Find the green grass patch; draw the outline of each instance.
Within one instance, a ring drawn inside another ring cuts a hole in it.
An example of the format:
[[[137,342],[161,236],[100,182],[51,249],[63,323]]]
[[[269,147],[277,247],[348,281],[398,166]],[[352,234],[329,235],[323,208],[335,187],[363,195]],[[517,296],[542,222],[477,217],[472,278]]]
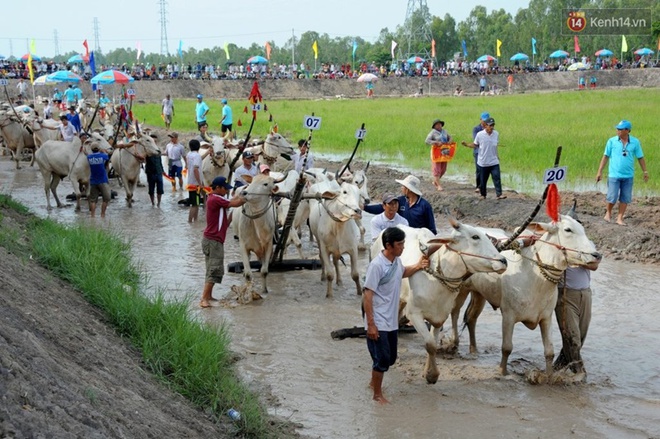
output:
[[[166,301],[159,290],[150,299],[144,290],[149,287],[144,273],[131,260],[130,245],[122,241],[118,235],[86,226],[65,227],[51,220],[34,218],[27,222],[26,234],[30,237],[28,244],[21,240],[20,233],[0,234],[0,244],[21,245],[48,269],[80,290],[90,303],[100,308],[121,335],[127,337],[142,353],[143,360],[147,367],[172,389],[188,398],[195,404],[221,418],[231,406],[240,411],[243,417],[237,423],[239,434],[251,437],[267,437],[276,436],[258,399],[238,378],[233,364],[229,333],[225,326],[214,328],[190,318],[187,300]],[[24,207],[5,196],[0,196],[0,205],[15,208],[20,212],[27,212]],[[93,402],[93,392],[86,397]]]
[[[632,134],[640,139],[651,176],[647,185],[641,181],[641,169],[637,166],[636,194],[657,194],[660,190],[660,179],[654,178],[660,153],[652,144],[660,88],[644,89],[592,90],[581,91],[456,98],[450,97],[353,99],[349,100],[270,100],[265,96],[268,112],[259,112],[252,136],[264,137],[272,124],[268,121],[270,113],[283,134],[293,143],[309,133],[303,127],[303,116],[313,114],[322,118],[321,129],[314,132],[313,149],[320,153],[348,156],[355,145],[354,132],[364,123],[368,133],[357,157],[367,160],[377,160],[413,169],[430,170],[429,150],[424,141],[433,120],[438,117],[446,122],[445,127],[454,139],[470,141],[472,128],[477,124],[481,112],[488,111],[496,120],[501,142],[500,154],[503,183],[518,190],[527,190],[541,182],[543,170],[552,166],[557,146],[563,146],[561,165],[568,166],[567,187],[573,189],[595,189],[595,177],[607,139],[617,134],[613,127],[623,118],[633,122]],[[195,100],[177,100],[172,129],[179,131],[197,131],[193,120]],[[447,174],[471,176],[473,171],[472,150],[460,146]],[[242,113],[248,99],[229,103],[234,111],[234,125],[239,137],[246,136],[252,113]],[[162,126],[159,104],[144,104],[133,108],[137,117],[149,124]],[[207,102],[211,108],[208,119],[211,133],[219,133],[221,106],[217,99],[210,98]],[[240,118],[244,126],[236,127]]]

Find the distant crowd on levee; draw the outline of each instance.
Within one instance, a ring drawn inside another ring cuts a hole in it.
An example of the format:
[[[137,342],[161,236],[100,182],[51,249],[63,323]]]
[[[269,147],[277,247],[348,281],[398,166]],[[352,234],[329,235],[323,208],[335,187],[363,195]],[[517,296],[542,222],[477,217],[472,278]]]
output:
[[[355,79],[365,73],[371,73],[383,78],[395,77],[462,76],[493,74],[500,74],[565,71],[571,64],[582,62],[586,69],[600,70],[605,69],[649,68],[660,67],[660,62],[649,57],[636,55],[632,62],[619,60],[615,57],[595,57],[565,58],[558,62],[548,59],[539,59],[536,63],[529,61],[515,62],[508,66],[499,65],[494,61],[485,62],[467,61],[459,59],[439,62],[436,66],[431,60],[413,64],[404,61],[381,64],[363,62],[353,65],[349,63],[320,63],[316,69],[313,64],[304,62],[287,64],[260,64],[192,63],[170,62],[157,64],[153,63],[111,64],[97,65],[96,72],[112,69],[119,70],[130,75],[137,80],[171,80],[175,79],[192,80],[287,79]],[[89,65],[73,64],[50,61],[33,61],[34,78],[61,70],[70,70],[88,80],[93,76]],[[26,62],[21,60],[16,61],[0,60],[0,78],[30,78]]]

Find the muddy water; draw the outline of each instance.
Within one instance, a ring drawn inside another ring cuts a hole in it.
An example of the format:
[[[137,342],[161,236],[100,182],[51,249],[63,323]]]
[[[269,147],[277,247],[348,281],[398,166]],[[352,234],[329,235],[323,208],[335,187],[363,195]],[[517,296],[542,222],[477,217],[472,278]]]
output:
[[[331,340],[331,330],[361,325],[359,303],[347,268],[342,268],[343,286],[335,286],[333,299],[326,299],[319,271],[293,271],[269,274],[270,293],[264,300],[242,307],[199,310],[196,305],[203,281],[203,257],[199,248],[203,223],[188,225],[187,210],[177,204],[183,193],[166,191],[161,208],[151,208],[145,188],[138,188],[133,209],[128,209],[121,196],[111,202],[106,219],[90,219],[86,208],[76,214],[72,205],[46,212],[41,177],[36,168],[14,171],[6,157],[0,158],[0,190],[28,206],[36,214],[69,224],[89,224],[116,231],[132,242],[136,260],[141,262],[155,284],[172,297],[192,296],[191,313],[211,324],[230,324],[234,348],[242,357],[238,364],[242,376],[271,392],[278,399],[270,411],[304,425],[300,432],[311,437],[336,438],[361,437],[554,437],[660,437],[660,332],[659,269],[655,267],[605,260],[593,277],[593,320],[583,353],[589,375],[587,385],[553,386],[527,384],[521,373],[544,364],[539,331],[530,331],[520,325],[515,328],[510,377],[498,376],[500,313],[487,309],[481,317],[478,330],[479,356],[467,354],[467,333],[462,334],[458,356],[438,357],[441,375],[437,385],[426,385],[421,375],[425,355],[418,336],[406,333],[400,337],[400,361],[385,375],[385,393],[393,403],[385,408],[373,405],[367,385],[370,373],[370,362],[364,339]],[[229,296],[229,286],[241,283],[240,275],[227,274],[225,283],[216,287],[215,297]],[[226,247],[226,262],[238,261],[235,242],[230,238]],[[59,186],[62,197],[72,189],[67,180]],[[557,329],[552,332],[556,352],[561,344]],[[314,249],[308,243],[305,255],[314,255]],[[363,254],[360,263],[363,271],[367,260]]]

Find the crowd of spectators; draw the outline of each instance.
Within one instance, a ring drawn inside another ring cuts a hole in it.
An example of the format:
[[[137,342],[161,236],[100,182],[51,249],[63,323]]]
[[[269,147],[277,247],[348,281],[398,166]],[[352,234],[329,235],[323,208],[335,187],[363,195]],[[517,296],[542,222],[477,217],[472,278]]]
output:
[[[97,65],[97,71],[116,69],[133,76],[137,80],[194,79],[204,80],[269,79],[331,79],[356,78],[365,73],[371,73],[383,78],[388,77],[414,77],[443,76],[478,76],[490,74],[504,74],[534,72],[561,71],[567,70],[570,65],[580,61],[584,66],[580,68],[589,70],[660,67],[660,63],[648,57],[636,56],[633,62],[621,62],[615,57],[592,59],[588,57],[553,60],[547,59],[537,63],[529,62],[517,62],[509,66],[501,66],[494,62],[483,62],[455,60],[442,62],[436,67],[429,60],[421,63],[394,62],[389,65],[361,62],[354,67],[350,64],[321,63],[317,68],[306,63],[278,64],[274,63],[270,65],[228,63],[223,65],[195,63],[191,64],[173,62],[158,64],[121,64]],[[61,70],[71,70],[87,79],[91,78],[92,73],[89,65],[60,63],[40,61],[33,63],[35,77]],[[29,78],[26,62],[1,60],[0,65],[0,78]]]

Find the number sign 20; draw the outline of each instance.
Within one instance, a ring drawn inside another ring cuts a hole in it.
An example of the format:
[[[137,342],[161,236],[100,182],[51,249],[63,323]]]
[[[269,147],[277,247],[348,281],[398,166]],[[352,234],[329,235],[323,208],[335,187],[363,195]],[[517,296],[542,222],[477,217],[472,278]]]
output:
[[[563,167],[549,168],[544,171],[544,178],[543,183],[546,184],[557,183],[563,181],[566,177],[567,171],[567,167],[565,166]]]

